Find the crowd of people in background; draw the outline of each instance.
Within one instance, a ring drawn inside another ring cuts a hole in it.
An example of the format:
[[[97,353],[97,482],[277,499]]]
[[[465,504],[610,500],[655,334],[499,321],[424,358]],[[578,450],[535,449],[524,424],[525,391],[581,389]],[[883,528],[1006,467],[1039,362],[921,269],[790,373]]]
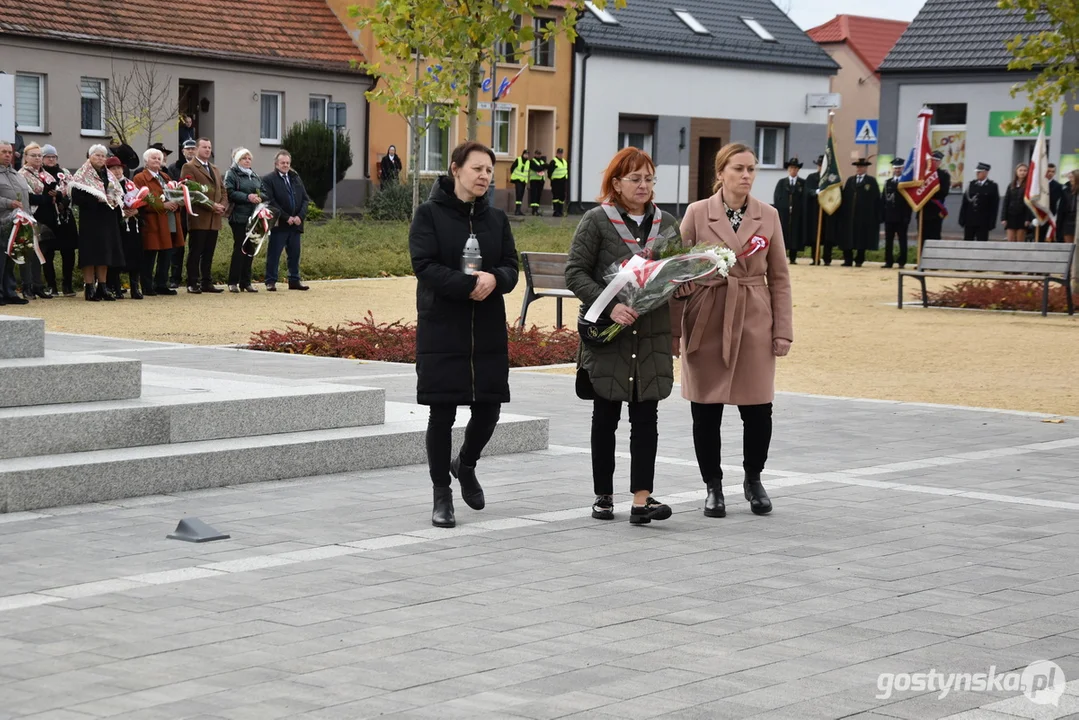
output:
[[[91,146],[75,171],[64,168],[54,145],[0,141],[0,236],[7,242],[16,209],[31,214],[36,221],[42,262],[32,253],[19,265],[0,252],[0,305],[28,303],[31,299],[75,297],[75,267],[80,268],[86,301],[112,301],[126,297],[175,296],[182,285],[191,294],[225,292],[212,281],[212,262],[223,220],[229,222],[234,242],[227,280],[228,291],[255,293],[251,269],[257,246],[244,242],[254,210],[263,202],[273,209],[275,218],[267,244],[265,289],[276,292],[281,253],[286,253],[289,290],[309,290],[300,277],[301,238],[309,201],[302,179],[291,167],[291,155],[283,149],[276,154],[273,171],[261,176],[254,171],[252,152],[242,147],[232,151],[230,166],[223,172],[213,161],[213,142],[208,138],[196,136],[189,115],[180,122],[181,157],[170,165],[166,160],[173,151],[156,142],[139,155],[126,144]],[[189,179],[205,186],[208,204],[196,206],[165,198],[167,184]],[[137,205],[130,200],[145,187],[155,202]],[[60,255],[60,276],[54,262]]]
[[[843,266],[863,267],[867,250],[876,247],[883,224],[885,259],[882,268],[905,267],[909,256],[908,245],[914,211],[900,192],[899,180],[906,162],[901,157],[891,160],[892,175],[881,189],[876,177],[867,174],[870,163],[866,158],[852,162],[856,172],[845,180],[840,207],[833,215],[820,212],[817,195],[824,159],[823,155],[817,158],[817,170],[804,179],[798,176],[803,164],[796,158],[791,158],[786,165],[788,176],[777,181],[772,201],[783,224],[789,261],[793,265],[804,248],[814,258],[819,236],[820,260],[824,265],[831,265],[834,247],[842,250]],[[1016,167],[1010,183],[1002,195],[997,184],[987,177],[992,166],[978,162],[973,179],[961,197],[958,221],[967,241],[988,241],[990,232],[999,226],[1005,230],[1008,242],[1047,240],[1048,229],[1038,226],[1024,199],[1028,166],[1023,162]],[[1077,193],[1073,190],[1079,181],[1079,169],[1068,174],[1068,183],[1062,184],[1055,179],[1057,167],[1049,163],[1046,174],[1050,191],[1050,209],[1056,220],[1056,241],[1074,242]],[[922,208],[922,238],[941,239],[942,222],[947,215],[945,203],[951,189],[951,176],[940,164],[944,154],[936,151],[930,168],[940,176],[939,189]]]

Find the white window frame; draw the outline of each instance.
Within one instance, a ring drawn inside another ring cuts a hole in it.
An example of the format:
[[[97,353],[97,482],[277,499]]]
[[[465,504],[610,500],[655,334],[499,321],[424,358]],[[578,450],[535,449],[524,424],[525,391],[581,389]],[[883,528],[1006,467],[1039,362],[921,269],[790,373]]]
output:
[[[413,154],[416,159],[416,164],[421,175],[442,174],[447,172],[454,136],[454,121],[444,128],[431,117],[431,104],[425,108],[424,121],[428,129],[418,138],[421,145]],[[434,133],[445,133],[446,144],[443,153],[443,161],[433,169],[429,167],[429,159],[431,154],[429,150],[429,142]]]
[[[623,149],[630,146],[637,147],[636,145],[632,145],[629,140],[631,135],[639,135],[644,138],[642,143],[645,147],[639,149],[653,156],[654,142],[654,134],[646,134],[621,132],[619,135],[619,149]]]
[[[309,94],[309,102],[308,115],[309,119],[317,119],[322,122],[328,124],[328,106],[332,101],[332,96],[323,94]],[[310,106],[312,101],[320,101],[322,104],[322,114],[320,118],[315,118],[311,117],[311,108]]]
[[[284,93],[279,91],[261,91],[259,101],[259,126],[260,144],[265,145],[280,145],[282,138],[283,113]],[[263,111],[263,102],[268,96],[276,97],[277,101],[276,137],[263,137],[262,117]]]
[[[789,130],[786,126],[762,124],[756,126],[756,136],[755,149],[760,162],[759,169],[776,169],[784,167],[788,134]],[[770,130],[776,131],[775,163],[766,163],[764,159],[764,145],[765,133]]]
[[[672,9],[672,12],[694,33],[700,35],[711,35],[710,31],[701,23],[686,9]]]
[[[745,25],[751,29],[760,39],[766,42],[773,42],[777,43],[779,41],[758,21],[752,17],[742,16],[741,19]]]
[[[587,0],[583,3],[587,9],[602,23],[606,25],[620,25],[619,21],[610,13],[605,9],[601,9],[592,2]]]
[[[15,112],[16,122],[18,123],[20,132],[39,133],[45,133],[45,110],[46,106],[45,97],[45,75],[36,73],[25,73],[17,72],[15,76],[16,78],[16,105]],[[18,82],[20,78],[33,79],[37,81],[37,92],[38,106],[37,110],[39,125],[30,125],[19,122],[19,109],[17,101],[18,93]],[[81,114],[81,100],[80,102],[80,116]]]
[[[81,77],[79,86],[80,94],[80,134],[83,136],[104,137],[108,135],[108,131],[106,123],[105,99],[107,91],[107,80],[103,78]],[[88,84],[97,83],[98,93],[97,97],[100,104],[100,128],[88,128],[82,127],[82,100],[94,97],[86,94]]]
[[[497,141],[492,149],[496,155],[509,157],[510,153],[510,149],[514,147],[515,127],[514,128],[517,115],[516,107],[491,111],[494,130],[492,140],[497,140],[499,136],[498,127],[503,124],[507,126],[506,148],[500,148]],[[504,123],[499,120],[500,114],[505,116]]]
[[[552,34],[546,41],[542,38],[542,34],[546,25],[553,19],[542,17],[533,17],[533,24],[534,38],[531,52],[533,61],[532,67],[536,68],[555,69],[555,36]],[[549,64],[541,64],[539,58],[539,49],[545,43],[549,48],[548,53],[550,61]]]

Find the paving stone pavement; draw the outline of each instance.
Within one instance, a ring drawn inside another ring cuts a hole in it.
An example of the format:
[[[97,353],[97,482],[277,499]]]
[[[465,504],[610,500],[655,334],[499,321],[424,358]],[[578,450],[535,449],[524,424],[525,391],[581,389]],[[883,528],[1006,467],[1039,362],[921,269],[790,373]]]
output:
[[[688,404],[676,396],[662,403],[656,495],[672,504],[674,517],[648,526],[629,526],[625,491],[613,523],[590,519],[589,406],[574,398],[572,377],[522,371],[512,374],[512,413],[552,417],[550,450],[482,461],[487,508],[477,514],[458,502],[458,528],[447,531],[430,527],[430,484],[419,466],[248,485],[0,516],[0,719],[15,718],[534,718],[1053,718],[1079,712],[1079,417],[1054,425],[1032,414],[786,394],[778,396],[767,484],[776,508],[769,517],[754,517],[740,494],[740,426],[733,412],[725,428],[729,517],[709,520],[699,512],[703,494],[692,451]],[[411,367],[49,334],[47,346],[138,359],[149,365],[265,375],[286,384],[309,379],[385,387],[388,400],[413,401],[414,377]],[[910,673],[1010,673],[1042,659],[1060,667],[1058,704],[1035,704],[1014,686],[989,691],[909,689]],[[233,535],[231,539],[198,546],[164,539],[181,517],[191,515]],[[628,451],[628,428],[623,420],[620,451]]]

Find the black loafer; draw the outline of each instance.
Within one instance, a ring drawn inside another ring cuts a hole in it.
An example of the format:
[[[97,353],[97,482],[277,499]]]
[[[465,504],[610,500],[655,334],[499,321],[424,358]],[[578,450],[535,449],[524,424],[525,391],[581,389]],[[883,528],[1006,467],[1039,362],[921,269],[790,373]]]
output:
[[[670,507],[661,503],[653,497],[649,497],[644,506],[632,505],[631,511],[630,524],[646,524],[654,520],[664,520],[671,517],[672,511]]]
[[[592,508],[591,518],[603,520],[614,520],[613,503],[613,498],[609,495],[597,495]]]
[[[725,503],[721,483],[716,483],[707,485],[707,494],[703,512],[706,517],[721,518],[726,516]]]
[[[475,510],[482,510],[485,506],[485,499],[483,491],[475,474],[475,468],[463,465],[459,456],[451,460],[451,474],[459,480],[462,498],[469,507]]]

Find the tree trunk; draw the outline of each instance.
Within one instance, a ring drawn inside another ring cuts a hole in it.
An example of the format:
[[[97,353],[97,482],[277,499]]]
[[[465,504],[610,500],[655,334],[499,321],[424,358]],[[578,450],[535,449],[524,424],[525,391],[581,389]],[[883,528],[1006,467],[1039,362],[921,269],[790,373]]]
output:
[[[410,125],[411,133],[411,155],[409,161],[412,184],[412,214],[414,215],[420,203],[419,195],[420,183],[420,170],[418,161],[420,136],[419,131],[419,106],[415,103],[414,111]],[[419,54],[417,53],[415,69],[415,87],[418,94],[421,60]]]
[[[477,140],[478,134],[478,96],[482,79],[482,65],[479,61],[471,66],[469,74],[469,87],[467,111],[467,123],[466,140],[471,141]]]

